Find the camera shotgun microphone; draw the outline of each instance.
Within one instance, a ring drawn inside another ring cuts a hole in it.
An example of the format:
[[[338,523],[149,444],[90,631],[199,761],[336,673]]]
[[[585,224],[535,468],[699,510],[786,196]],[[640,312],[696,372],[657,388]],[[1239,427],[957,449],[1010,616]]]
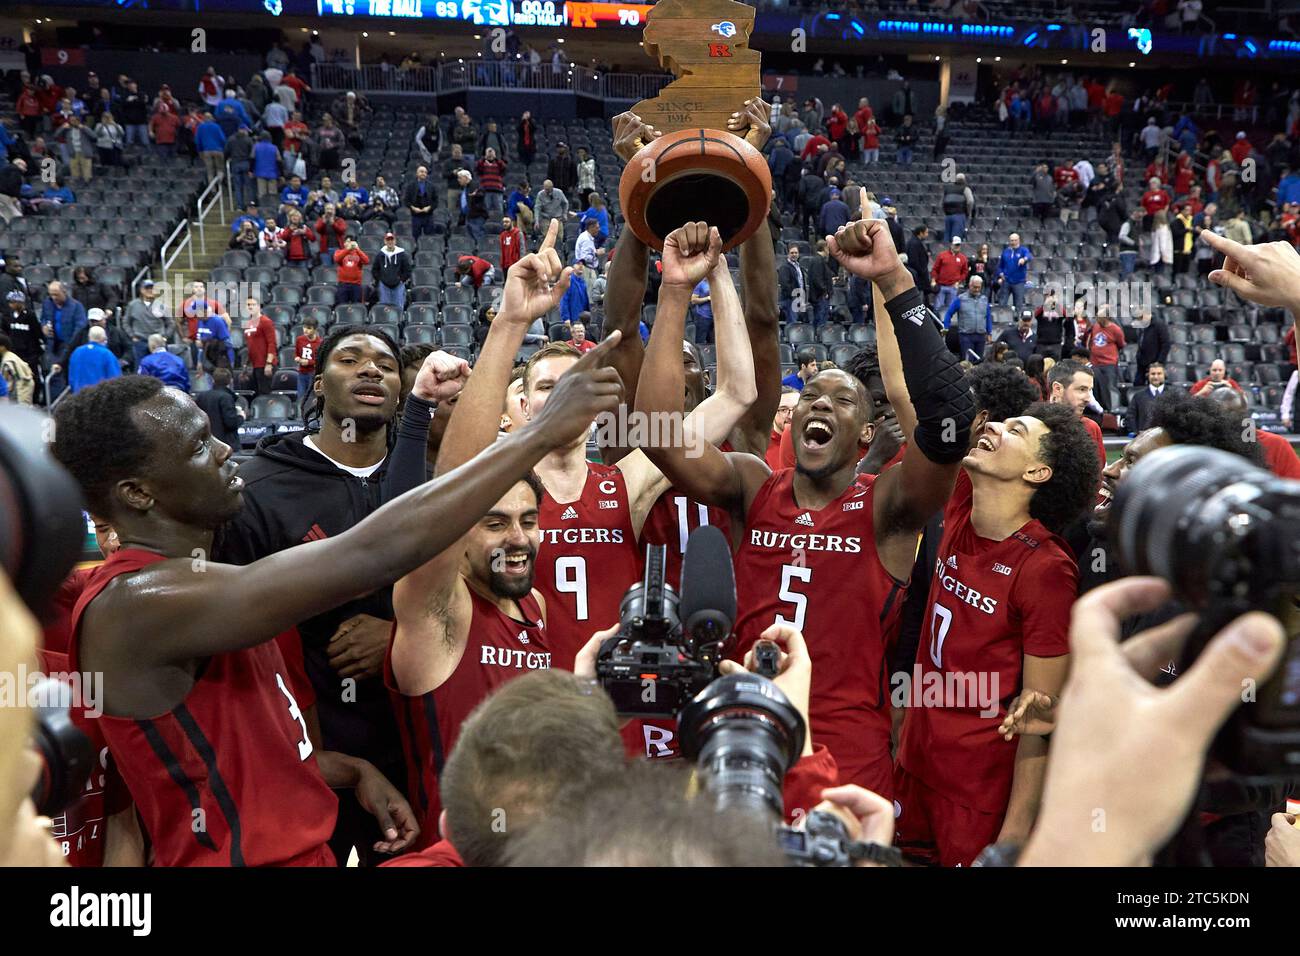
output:
[[[715,526],[702,525],[690,533],[682,566],[680,614],[684,644],[699,657],[714,662],[721,660],[725,643],[730,638],[737,611],[736,587],[730,546],[725,534]]]

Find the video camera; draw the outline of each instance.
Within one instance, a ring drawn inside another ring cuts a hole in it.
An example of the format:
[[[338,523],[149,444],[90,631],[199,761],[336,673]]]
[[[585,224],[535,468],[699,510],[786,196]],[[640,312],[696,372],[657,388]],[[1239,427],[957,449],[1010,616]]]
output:
[[[48,613],[52,598],[79,558],[86,531],[80,491],[73,479],[50,455],[46,439],[53,422],[34,410],[19,406],[6,406],[0,413],[0,564],[28,609],[39,619]],[[53,815],[72,803],[80,795],[95,757],[88,738],[72,723],[67,704],[49,679],[31,695],[44,703],[37,707],[33,745],[43,765],[32,797],[39,814]]]
[[[1237,709],[1216,738],[1211,754],[1241,777],[1265,778],[1294,775],[1300,762],[1300,618],[1296,604],[1300,589],[1300,482],[1283,480],[1224,451],[1185,445],[1161,449],[1143,457],[1117,489],[1114,521],[1117,556],[1124,573],[1157,575],[1170,583],[1176,598],[1200,614],[1200,621],[1186,644],[1177,672],[1184,673],[1217,632],[1238,616],[1252,610],[1265,611],[1281,620],[1288,638],[1283,658],[1272,679],[1258,690],[1256,700]]]
[[[890,849],[851,841],[841,820],[829,813],[812,811],[801,830],[780,823],[784,816],[783,780],[803,751],[806,729],[802,715],[772,680],[777,673],[781,650],[772,642],[759,642],[754,649],[757,672],[718,676],[719,663],[732,648],[732,627],[736,617],[736,591],[729,544],[720,529],[705,525],[690,533],[682,569],[683,597],[664,581],[665,547],[649,546],[644,579],[630,587],[620,606],[620,631],[602,644],[597,656],[596,674],[622,717],[676,717],[683,756],[696,763],[704,791],[714,799],[719,812],[738,811],[759,814],[773,823],[781,847],[795,866],[849,866],[854,860],[888,855]]]

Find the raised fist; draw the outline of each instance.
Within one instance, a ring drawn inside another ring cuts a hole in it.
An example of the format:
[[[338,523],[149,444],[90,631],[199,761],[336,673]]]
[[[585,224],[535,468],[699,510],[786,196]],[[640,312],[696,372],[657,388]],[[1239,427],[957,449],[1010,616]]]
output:
[[[441,350],[428,354],[417,376],[412,393],[424,401],[443,403],[454,397],[463,389],[470,373],[470,365],[464,360]]]
[[[666,238],[662,258],[662,281],[664,285],[692,289],[718,265],[721,255],[722,243],[718,229],[702,222],[689,222],[674,231]]]

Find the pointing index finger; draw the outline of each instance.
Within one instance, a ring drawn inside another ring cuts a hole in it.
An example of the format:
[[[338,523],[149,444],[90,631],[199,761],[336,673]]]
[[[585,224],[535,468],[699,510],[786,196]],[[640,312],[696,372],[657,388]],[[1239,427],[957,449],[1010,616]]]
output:
[[[556,241],[559,225],[559,219],[552,219],[549,225],[547,235],[539,247],[538,253],[544,253],[554,249]]]
[[[574,366],[574,370],[584,370],[607,367],[610,354],[618,345],[622,337],[621,330],[616,329],[611,332],[594,348],[585,353]]]

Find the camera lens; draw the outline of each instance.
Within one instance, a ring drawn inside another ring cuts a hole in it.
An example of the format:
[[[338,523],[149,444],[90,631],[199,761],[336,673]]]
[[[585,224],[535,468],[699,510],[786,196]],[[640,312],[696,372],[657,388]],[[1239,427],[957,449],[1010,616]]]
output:
[[[803,718],[775,684],[755,674],[727,675],[714,681],[682,711],[678,723],[683,755],[697,763],[707,791],[715,797],[719,811],[739,809],[779,820],[783,814],[783,779],[803,750],[805,731]]]
[[[31,796],[39,814],[50,816],[57,814],[75,802],[82,792],[91,771],[95,755],[89,739],[72,721],[69,710],[71,688],[53,678],[46,678],[33,689],[33,696],[38,702],[32,744],[43,766]]]

